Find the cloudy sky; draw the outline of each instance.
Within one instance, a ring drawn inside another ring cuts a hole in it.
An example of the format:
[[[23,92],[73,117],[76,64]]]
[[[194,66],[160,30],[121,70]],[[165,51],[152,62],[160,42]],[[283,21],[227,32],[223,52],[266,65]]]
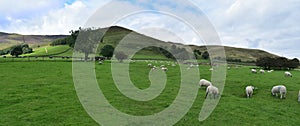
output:
[[[90,17],[100,12],[107,14],[100,19],[104,22],[118,11],[137,10],[154,10],[157,12],[146,12],[128,16],[117,22],[116,24],[135,30],[143,32],[145,34],[167,41],[172,41],[190,44],[203,45],[201,38],[197,37],[184,21],[172,16],[159,13],[165,10],[170,10],[176,13],[180,13],[192,19],[199,14],[198,11],[188,8],[187,2],[183,1],[176,3],[169,0],[164,2],[161,0],[128,0],[124,1],[98,0],[18,0],[17,2],[12,0],[0,0],[0,31],[4,32],[24,34],[69,34],[70,30],[85,26]],[[201,10],[209,20],[211,24],[220,38],[222,45],[247,48],[261,49],[283,56],[290,58],[300,58],[300,4],[299,0],[221,0],[191,0],[191,2]],[[148,29],[166,29],[170,32],[176,33],[183,40],[180,40],[168,33],[162,32],[150,32],[155,30]],[[113,2],[114,7],[112,9],[104,8],[109,2]],[[107,27],[105,25],[96,27]],[[146,28],[149,30],[141,31]]]

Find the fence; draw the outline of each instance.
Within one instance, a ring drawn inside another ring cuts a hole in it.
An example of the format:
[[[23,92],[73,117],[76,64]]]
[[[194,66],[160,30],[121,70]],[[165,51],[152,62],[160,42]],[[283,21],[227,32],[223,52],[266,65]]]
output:
[[[34,62],[36,61],[47,62],[45,61],[50,62],[66,62],[79,61],[83,61],[86,59],[83,57],[78,57],[62,56],[30,56],[14,57],[8,57],[2,56],[4,57],[0,57],[0,62]],[[88,61],[93,61],[101,59],[104,59],[101,57],[90,57],[89,56]]]

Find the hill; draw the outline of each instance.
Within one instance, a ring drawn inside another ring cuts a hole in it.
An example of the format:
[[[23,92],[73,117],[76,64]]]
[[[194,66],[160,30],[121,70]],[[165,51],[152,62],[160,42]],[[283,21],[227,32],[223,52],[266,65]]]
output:
[[[152,43],[149,45],[161,47],[166,46],[170,47],[174,45],[181,48],[187,47],[191,47],[193,50],[196,49],[200,50],[202,53],[206,51],[208,47],[217,48],[224,47],[227,58],[232,59],[239,59],[246,62],[249,61],[254,61],[259,58],[264,57],[278,57],[278,56],[262,50],[254,49],[249,49],[232,47],[224,46],[209,45],[205,46],[187,45],[179,44],[180,43],[165,42],[158,39],[147,36],[126,28],[118,26],[111,26],[113,27],[104,28],[100,31],[106,30],[106,33],[101,43],[98,48],[98,53],[103,46],[108,44],[116,47],[122,39],[122,42],[127,42],[126,48],[130,50],[138,50],[142,49],[141,51],[137,52],[134,58],[141,58],[139,59],[148,58],[154,57],[162,60],[163,57],[159,51],[154,49],[153,50],[149,49],[143,49],[143,46]],[[65,35],[23,35],[6,33],[0,32],[0,50],[8,47],[14,45],[19,44],[24,42],[29,44],[32,47],[36,49],[33,50],[44,50],[44,46],[48,45],[56,39],[69,37]],[[38,44],[43,49],[36,48]],[[32,55],[37,55],[41,53],[36,53]],[[134,46],[129,46],[130,44],[134,44]],[[66,54],[71,55],[71,52]],[[53,54],[60,53],[61,52],[57,52]],[[60,46],[56,48],[61,48]],[[56,47],[51,47],[54,48]]]
[[[209,47],[213,49],[217,49],[220,47],[224,47],[226,55],[227,58],[232,59],[240,59],[245,62],[250,62],[262,57],[280,57],[276,55],[265,51],[264,50],[254,49],[239,48],[235,47],[223,46],[211,45],[203,46],[189,45],[185,45],[177,43],[170,42],[166,42],[138,33],[132,30],[117,26],[114,26],[109,28],[105,28],[107,31],[105,35],[103,40],[103,44],[100,45],[100,47],[106,44],[110,44],[111,45],[116,46],[121,39],[126,42],[135,44],[137,46],[135,47],[129,47],[132,49],[136,49],[143,46],[146,43],[150,43],[154,46],[155,45],[160,47],[161,46],[170,46],[175,45],[178,47],[185,47],[189,46],[190,47],[194,50],[195,49],[197,49],[203,52],[207,51],[207,47]],[[137,53],[143,53],[144,50]],[[156,54],[155,50],[153,50]]]
[[[8,33],[0,32],[0,50],[3,49],[5,49],[14,45],[20,44],[22,43],[26,43],[30,45],[32,47],[42,46],[47,45],[53,41],[54,40],[60,38],[64,38],[68,35],[23,35],[12,33]]]

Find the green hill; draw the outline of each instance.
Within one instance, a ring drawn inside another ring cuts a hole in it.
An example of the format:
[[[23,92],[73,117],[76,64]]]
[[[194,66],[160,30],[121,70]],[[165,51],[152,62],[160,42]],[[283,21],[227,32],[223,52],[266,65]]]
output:
[[[147,59],[164,59],[165,57],[157,50],[151,50],[141,48],[146,44],[152,43],[149,45],[160,47],[166,46],[170,48],[173,44],[180,48],[189,47],[200,50],[202,53],[207,50],[206,46],[214,49],[214,47],[219,48],[220,46],[209,45],[207,46],[185,45],[171,42],[166,42],[135,32],[135,31],[118,26],[113,26],[108,28],[104,28],[100,31],[106,30],[106,34],[103,38],[102,42],[99,46],[97,52],[100,52],[100,50],[103,46],[108,44],[116,47],[120,41],[128,43],[123,47],[129,50],[141,50],[135,54],[134,58]],[[53,48],[53,53],[46,54],[41,52],[45,51],[44,46],[47,46],[56,39],[68,37],[65,35],[26,35],[12,34],[0,32],[0,50],[11,46],[25,42],[35,49],[33,54],[26,54],[31,56],[44,55],[63,55],[72,56],[72,48],[67,51],[68,47],[67,46],[61,47],[62,46],[54,47],[46,47],[51,51]],[[278,56],[262,50],[254,49],[237,48],[233,47],[224,46],[226,53],[227,58],[234,59],[239,59],[243,61],[254,61],[259,58],[264,57],[278,57]],[[39,45],[42,48],[35,48]],[[135,46],[129,46],[133,44]]]

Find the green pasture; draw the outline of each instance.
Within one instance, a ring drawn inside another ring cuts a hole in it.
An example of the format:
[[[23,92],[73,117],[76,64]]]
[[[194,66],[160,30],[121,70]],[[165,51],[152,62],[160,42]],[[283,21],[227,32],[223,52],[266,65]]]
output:
[[[79,101],[74,87],[72,75],[72,62],[0,62],[0,116],[0,125],[98,125],[86,112]],[[300,112],[300,105],[297,101],[300,88],[300,71],[292,71],[293,77],[284,77],[284,71],[276,71],[271,73],[259,74],[251,74],[250,69],[256,67],[246,66],[232,66],[227,71],[225,88],[220,101],[218,105],[209,118],[202,122],[197,121],[204,100],[205,92],[204,87],[198,89],[198,94],[193,105],[189,111],[176,125],[203,125],[205,126],[218,125],[238,126],[243,125],[300,125],[300,120],[298,116]],[[169,62],[153,61],[152,64],[157,66],[164,65],[170,69],[166,72],[167,78],[166,87],[161,95],[152,100],[143,102],[130,99],[124,96],[116,87],[112,78],[110,61],[106,61],[101,65],[95,63],[96,67],[95,70],[100,89],[102,90],[105,96],[113,106],[122,112],[138,116],[151,115],[160,112],[171,105],[180,88],[180,76],[179,66],[174,67],[170,66],[174,62]],[[146,65],[151,62],[139,61],[130,63],[130,72],[131,80],[135,86],[141,89],[146,89],[151,85],[148,76],[151,69]],[[287,88],[287,99],[281,99],[271,96],[270,89],[275,85],[284,84]],[[211,75],[210,66],[199,65],[200,77],[210,80]],[[253,98],[247,99],[245,93],[245,86],[252,85],[258,88],[254,93]],[[198,81],[193,83],[198,86]],[[187,69],[187,65],[181,69]]]

